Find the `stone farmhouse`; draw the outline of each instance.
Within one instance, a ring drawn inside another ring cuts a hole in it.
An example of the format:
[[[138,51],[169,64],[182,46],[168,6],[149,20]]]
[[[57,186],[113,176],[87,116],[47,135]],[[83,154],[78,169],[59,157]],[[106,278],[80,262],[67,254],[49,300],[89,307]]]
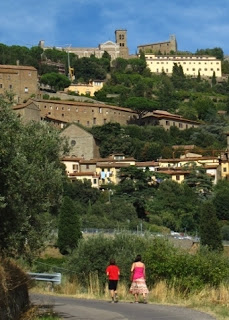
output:
[[[177,43],[175,35],[171,35],[169,40],[167,41],[154,43],[141,45],[138,46],[138,53],[143,52],[146,54],[149,53],[157,53],[159,52],[164,55],[171,54],[171,52],[176,53],[177,51]]]
[[[115,42],[109,40],[104,43],[98,45],[98,47],[93,47],[95,48],[89,47],[84,48],[76,47],[55,47],[57,49],[63,51],[63,50],[76,55],[80,58],[85,57],[89,57],[94,54],[97,58],[101,58],[104,53],[105,52],[109,53],[109,56],[110,54],[112,60],[113,60],[119,57],[127,59],[129,56],[129,50],[127,44],[127,30],[123,29],[118,29],[120,30],[115,30]],[[45,50],[48,49],[52,49],[53,47],[46,47],[45,44],[44,40],[41,40],[38,45],[39,46]]]
[[[38,75],[37,70],[33,67],[29,66],[9,65],[0,65],[0,94],[5,94],[5,92],[11,92],[14,96],[14,103],[21,103],[23,102],[32,96],[37,97],[39,93],[38,80]]]
[[[208,56],[204,56],[186,55],[182,56],[174,55],[161,55],[149,54],[145,54],[147,65],[151,71],[151,72],[156,73],[160,73],[164,72],[169,75],[172,75],[174,63],[178,65],[178,66],[182,66],[184,74],[188,76],[197,77],[199,73],[201,76],[208,77],[212,77],[214,72],[216,77],[220,78],[222,77],[221,64],[221,60],[219,60],[215,57]]]
[[[166,130],[168,130],[173,126],[177,127],[179,130],[183,130],[191,128],[197,128],[200,124],[199,122],[183,118],[183,117],[178,115],[172,114],[166,111],[160,110],[156,110],[152,112],[149,112],[145,115],[143,116],[141,121],[142,125],[157,125],[161,126]]]

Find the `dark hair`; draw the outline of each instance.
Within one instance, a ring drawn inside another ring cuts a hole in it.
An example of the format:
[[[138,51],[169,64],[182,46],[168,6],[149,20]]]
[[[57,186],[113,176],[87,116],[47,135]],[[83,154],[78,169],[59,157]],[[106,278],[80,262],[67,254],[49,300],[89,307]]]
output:
[[[134,261],[134,262],[138,262],[141,261],[142,257],[141,259],[141,255],[137,255]]]
[[[115,265],[116,263],[115,264],[115,259],[111,258],[113,259],[110,259],[110,265]]]

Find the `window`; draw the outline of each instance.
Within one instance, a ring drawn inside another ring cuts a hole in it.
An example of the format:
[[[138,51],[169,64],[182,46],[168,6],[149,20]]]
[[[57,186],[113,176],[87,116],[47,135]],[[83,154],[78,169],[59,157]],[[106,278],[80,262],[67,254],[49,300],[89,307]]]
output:
[[[179,181],[180,180],[180,176],[178,175],[176,175],[176,180]]]
[[[91,125],[90,124],[89,120],[88,122],[87,120],[87,126]]]
[[[227,172],[227,169],[225,168],[223,168],[223,172]]]
[[[24,90],[25,93],[28,93],[28,87],[25,87]]]
[[[58,106],[56,106],[56,110],[58,110]]]
[[[166,120],[166,125],[169,126],[170,125],[170,121]]]
[[[104,119],[104,124],[106,124],[107,119]]]
[[[99,108],[99,113],[102,113],[102,108]]]
[[[64,117],[64,114],[62,112],[62,117]]]
[[[97,179],[93,179],[93,184],[97,184]]]
[[[62,110],[64,110],[64,107],[62,107]]]
[[[72,168],[74,171],[78,171],[78,165],[77,164],[73,164],[72,167]]]
[[[179,128],[183,128],[183,124],[181,123],[179,123]]]
[[[75,140],[71,140],[71,146],[75,146],[76,145],[76,141]]]
[[[12,89],[13,87],[11,83],[9,86],[9,89]]]
[[[3,84],[0,84],[0,88],[3,88]]]
[[[70,111],[70,107],[68,107],[68,111]]]
[[[76,112],[78,112],[78,108],[76,108]]]
[[[96,118],[93,118],[93,125],[96,125]]]
[[[86,169],[89,169],[89,164],[86,164]]]

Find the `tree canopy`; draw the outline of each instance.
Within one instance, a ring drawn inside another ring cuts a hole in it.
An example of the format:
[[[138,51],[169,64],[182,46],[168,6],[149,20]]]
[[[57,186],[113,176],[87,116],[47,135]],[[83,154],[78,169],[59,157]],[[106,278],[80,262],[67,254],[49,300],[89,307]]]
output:
[[[0,128],[1,132],[0,141],[0,178],[1,182],[0,189],[1,202],[0,211],[0,252],[12,257],[24,256],[31,257],[42,247],[44,240],[49,238],[50,232],[53,228],[52,223],[52,217],[58,216],[58,208],[61,201],[62,192],[64,177],[64,171],[59,160],[59,154],[62,149],[62,142],[57,131],[45,123],[36,123],[32,122],[24,125],[5,101],[1,99],[0,104]]]

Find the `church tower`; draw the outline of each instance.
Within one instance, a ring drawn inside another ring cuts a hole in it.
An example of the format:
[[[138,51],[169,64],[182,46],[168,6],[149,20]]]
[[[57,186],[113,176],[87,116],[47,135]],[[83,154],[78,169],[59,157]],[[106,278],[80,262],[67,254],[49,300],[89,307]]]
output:
[[[120,56],[121,58],[128,59],[129,57],[129,50],[127,46],[127,30],[123,29],[118,29],[120,30],[115,30],[115,36],[116,44],[118,44],[120,48]]]

